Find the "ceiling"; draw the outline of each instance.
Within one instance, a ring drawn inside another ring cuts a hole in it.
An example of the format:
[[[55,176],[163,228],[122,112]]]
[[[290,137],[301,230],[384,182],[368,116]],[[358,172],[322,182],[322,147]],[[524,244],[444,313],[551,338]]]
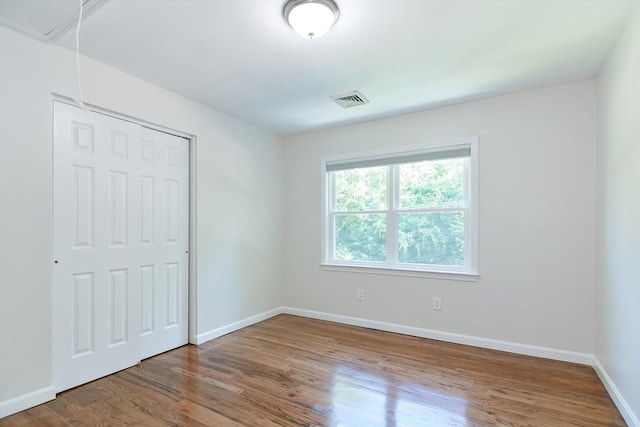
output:
[[[298,36],[282,19],[283,0],[103,0],[84,3],[92,13],[82,21],[80,53],[276,133],[285,134],[368,120],[501,94],[593,78],[610,51],[633,8],[640,6],[640,0],[338,0],[341,15],[335,26],[323,37],[309,41]],[[0,21],[19,29],[46,17],[68,22],[68,11],[77,11],[78,0],[0,0]],[[329,98],[358,89],[371,102],[345,110]],[[67,31],[53,37],[53,43],[75,50],[75,31]]]
[[[60,36],[75,27],[79,13],[79,0],[0,0],[0,23],[17,30],[37,39],[48,42],[57,40]],[[83,17],[87,17],[108,0],[83,0]]]

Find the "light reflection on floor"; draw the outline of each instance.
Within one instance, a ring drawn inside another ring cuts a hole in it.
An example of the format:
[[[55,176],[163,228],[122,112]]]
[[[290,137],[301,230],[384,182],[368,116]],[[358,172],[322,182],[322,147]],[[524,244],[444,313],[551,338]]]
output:
[[[331,415],[327,423],[334,427],[412,427],[445,426],[469,426],[465,415],[467,403],[464,399],[431,389],[419,384],[402,382],[390,376],[377,375],[346,367],[339,367],[334,376],[331,389],[332,400]]]

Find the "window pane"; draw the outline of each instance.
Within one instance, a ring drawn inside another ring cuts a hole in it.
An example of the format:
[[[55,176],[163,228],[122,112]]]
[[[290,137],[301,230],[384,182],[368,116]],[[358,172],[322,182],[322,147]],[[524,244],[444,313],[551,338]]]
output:
[[[437,213],[421,213],[399,214],[398,219],[399,232],[398,255],[399,262],[406,263],[415,263],[460,266],[464,265],[464,212],[439,212]]]
[[[400,207],[405,208],[460,207],[464,205],[464,159],[460,158],[412,163],[400,165]]]
[[[367,261],[386,261],[386,214],[367,214],[357,215],[353,215],[337,215],[335,218],[335,259],[340,260]]]
[[[385,209],[386,205],[387,175],[388,167],[372,167],[368,168],[363,168],[332,172],[334,174],[336,197],[336,210],[341,211],[376,210]]]

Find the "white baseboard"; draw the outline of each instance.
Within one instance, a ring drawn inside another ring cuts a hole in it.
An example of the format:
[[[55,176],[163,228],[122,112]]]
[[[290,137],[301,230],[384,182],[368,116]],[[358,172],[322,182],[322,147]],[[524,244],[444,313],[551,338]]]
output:
[[[199,345],[206,342],[259,322],[275,316],[282,313],[282,306],[235,322],[200,334],[196,335],[196,339],[195,344]]]
[[[595,366],[595,371],[605,386],[627,423],[632,427],[640,427],[638,419],[626,402],[605,370],[599,362],[593,355],[589,354],[503,341],[409,326],[335,314],[295,308],[286,306],[276,308],[197,335],[195,344],[201,344],[280,314],[288,314],[391,332],[490,349]],[[55,395],[54,387],[50,386],[0,403],[0,418],[4,417],[54,399]]]
[[[5,417],[30,408],[49,401],[55,399],[55,391],[53,386],[49,386],[5,401],[0,401],[0,419]]]
[[[631,427],[640,427],[640,421],[639,419],[628,404],[598,359],[594,355],[593,360],[593,366],[596,373],[607,390],[610,396],[626,422]]]
[[[287,307],[282,307],[281,312],[283,313],[358,326],[385,331],[455,343],[539,357],[576,363],[588,365],[592,365],[593,358],[591,354],[575,352],[570,351],[490,339],[446,332],[371,320],[328,313]]]
[[[52,385],[5,401],[0,401],[0,419],[49,401],[55,399],[55,389]],[[282,313],[282,308],[280,307],[275,309],[256,315],[250,317],[210,331],[203,333],[197,335],[195,344],[200,344],[259,322]]]

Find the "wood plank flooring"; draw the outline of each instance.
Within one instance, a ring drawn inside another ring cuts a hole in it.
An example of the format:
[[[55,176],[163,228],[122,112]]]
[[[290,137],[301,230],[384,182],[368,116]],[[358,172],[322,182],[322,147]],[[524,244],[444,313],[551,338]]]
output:
[[[321,426],[344,427],[487,426],[625,426],[623,420],[591,367],[453,344],[286,315],[281,315],[199,346],[186,346],[143,361],[140,365],[60,394],[56,400],[0,420],[0,426],[126,426]]]

